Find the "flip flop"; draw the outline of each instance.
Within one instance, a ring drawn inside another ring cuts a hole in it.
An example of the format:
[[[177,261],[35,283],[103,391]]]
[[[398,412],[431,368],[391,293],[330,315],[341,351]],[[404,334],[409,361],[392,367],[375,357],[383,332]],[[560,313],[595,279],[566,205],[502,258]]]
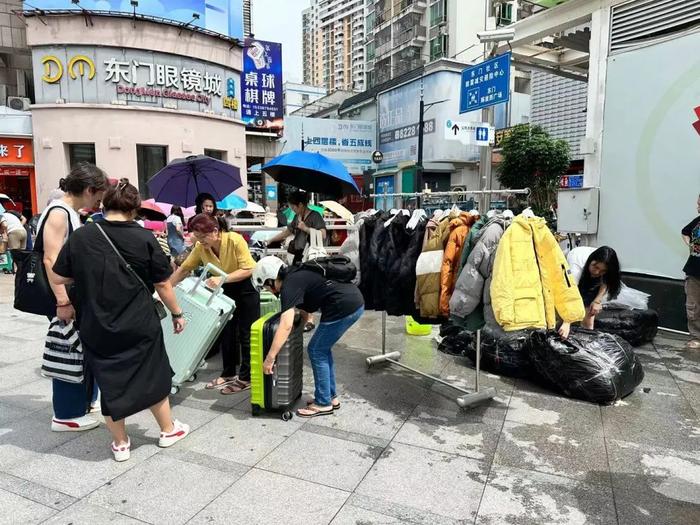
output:
[[[228,385],[227,385],[219,391],[223,395],[231,395],[250,389],[250,382],[244,382],[237,378]]]
[[[331,415],[334,411],[333,409],[327,410],[329,409],[322,409],[317,406],[312,404],[308,406],[308,407],[304,409],[297,409],[296,414],[298,417],[309,418],[320,416]],[[302,413],[303,410],[311,412],[307,414]]]
[[[234,383],[237,379],[237,377],[232,378],[228,379],[219,377],[208,383],[205,387],[205,389],[210,390],[214,390],[221,389],[229,385]],[[218,383],[218,379],[224,379],[224,382]]]
[[[337,401],[335,397],[332,401],[332,405],[334,411],[335,411],[339,410],[341,405],[340,402],[334,403],[333,402],[333,401]],[[313,399],[309,399],[306,403],[307,407],[308,407],[315,404],[315,400]]]

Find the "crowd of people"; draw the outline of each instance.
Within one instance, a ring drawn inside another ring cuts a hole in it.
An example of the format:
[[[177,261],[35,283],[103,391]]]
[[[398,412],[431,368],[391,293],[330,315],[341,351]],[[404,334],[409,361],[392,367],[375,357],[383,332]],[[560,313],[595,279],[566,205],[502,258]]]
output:
[[[221,285],[224,294],[236,302],[235,312],[214,347],[221,352],[223,369],[205,388],[229,395],[251,388],[250,340],[251,325],[260,317],[260,291],[265,289],[281,297],[281,320],[263,366],[265,374],[272,374],[275,359],[290,334],[297,311],[305,317],[305,330],[316,330],[307,347],[314,378],[314,397],[296,413],[303,418],[327,415],[340,407],[336,385],[332,347],[364,313],[363,296],[355,285],[331,281],[299,264],[303,259],[312,228],[327,234],[323,216],[309,208],[308,194],[296,191],[288,198],[295,217],[271,242],[280,242],[292,237],[288,250],[293,260],[289,265],[273,255],[254,261],[245,238],[232,230],[218,214],[214,197],[204,193],[197,198],[196,215],[186,222],[181,208],[175,205],[164,223],[150,232],[138,218],[142,204],[138,189],[126,179],[111,182],[104,172],[92,164],[80,163],[60,182],[60,194],[55,193],[36,223],[37,241],[41,243],[45,268],[56,303],[55,318],[76,331],[83,347],[86,377],[80,384],[53,378],[53,415],[51,427],[54,431],[85,431],[99,426],[89,412],[98,405],[112,437],[111,449],[117,462],[129,459],[131,443],[125,425],[126,418],[148,408],[160,428],[159,447],[169,447],[189,435],[189,426],[173,417],[169,401],[172,373],[165,347],[160,311],[154,295],[168,312],[175,335],[187,330],[187,324],[173,288],[190,274],[210,262],[225,272],[225,277],[210,277],[205,283],[213,289]],[[591,328],[605,297],[615,297],[620,289],[620,265],[614,250],[606,248],[572,250],[569,261],[587,310],[583,326]],[[685,267],[690,348],[700,347],[700,216],[681,232],[692,253]],[[11,249],[24,249],[32,238],[18,216],[5,212],[0,223],[0,234],[7,236]],[[81,210],[99,210],[83,225]],[[567,337],[570,326],[564,322],[559,329],[562,337]],[[321,311],[319,327],[314,326],[312,313]],[[192,246],[188,249],[185,232],[191,236]],[[163,239],[172,258],[165,254]]]

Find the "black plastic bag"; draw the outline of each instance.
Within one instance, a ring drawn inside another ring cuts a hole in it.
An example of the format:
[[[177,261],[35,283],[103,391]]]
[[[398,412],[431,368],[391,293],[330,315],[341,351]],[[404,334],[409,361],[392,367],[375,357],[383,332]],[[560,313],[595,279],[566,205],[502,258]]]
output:
[[[464,356],[472,341],[472,333],[465,331],[455,333],[455,331],[451,330],[448,335],[444,336],[438,345],[438,350],[449,355],[460,356]]]
[[[527,330],[521,330],[513,332],[506,332],[498,327],[493,327],[487,324],[481,331],[481,368],[497,374],[520,378],[526,378],[532,375],[527,345],[531,331]],[[471,345],[467,348],[465,355],[475,363],[476,359],[476,335],[474,334]]]
[[[630,345],[620,337],[607,333],[574,327],[567,340],[562,340],[555,331],[536,331],[531,335],[529,346],[531,363],[536,372],[544,379],[567,396],[601,404],[610,404],[632,393],[645,377],[642,366]]]
[[[595,329],[601,331],[617,335],[627,341],[633,346],[639,346],[652,341],[657,334],[658,326],[658,314],[653,310],[648,309],[646,310],[606,307],[595,317]]]

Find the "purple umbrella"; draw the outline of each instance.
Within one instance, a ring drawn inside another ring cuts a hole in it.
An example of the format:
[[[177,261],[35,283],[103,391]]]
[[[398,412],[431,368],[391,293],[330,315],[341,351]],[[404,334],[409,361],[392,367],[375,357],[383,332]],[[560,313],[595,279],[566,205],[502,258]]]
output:
[[[195,204],[196,197],[201,193],[210,193],[216,200],[220,200],[242,186],[239,169],[231,164],[203,155],[198,155],[172,161],[152,177],[147,183],[152,197],[157,201],[185,207],[189,207]]]

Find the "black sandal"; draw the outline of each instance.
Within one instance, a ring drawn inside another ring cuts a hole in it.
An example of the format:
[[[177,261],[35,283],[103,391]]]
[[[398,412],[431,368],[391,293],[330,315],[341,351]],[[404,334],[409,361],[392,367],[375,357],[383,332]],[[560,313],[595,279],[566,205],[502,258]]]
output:
[[[335,411],[331,408],[330,410],[326,409],[322,409],[314,404],[312,404],[305,407],[307,408],[297,409],[296,414],[299,417],[306,418],[310,418],[320,416],[331,415]],[[311,413],[302,413],[303,410],[309,411]]]
[[[340,409],[340,402],[337,402],[337,398],[333,398],[331,407],[332,406],[334,411],[336,411]],[[315,400],[313,399],[309,399],[306,403],[307,407],[308,407],[315,404]]]

